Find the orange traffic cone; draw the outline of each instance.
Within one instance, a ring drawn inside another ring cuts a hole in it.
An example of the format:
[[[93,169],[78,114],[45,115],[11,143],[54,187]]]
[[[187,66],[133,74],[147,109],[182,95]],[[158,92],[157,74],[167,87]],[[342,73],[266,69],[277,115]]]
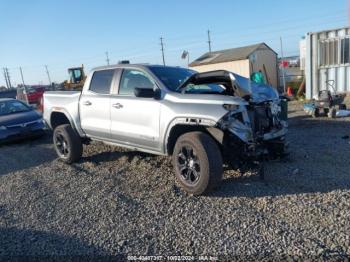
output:
[[[287,95],[289,96],[293,96],[292,89],[290,86],[288,86],[287,91]]]

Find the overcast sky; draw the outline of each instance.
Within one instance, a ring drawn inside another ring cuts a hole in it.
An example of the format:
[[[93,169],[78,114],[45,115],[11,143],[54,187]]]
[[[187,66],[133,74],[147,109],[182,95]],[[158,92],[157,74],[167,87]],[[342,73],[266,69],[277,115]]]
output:
[[[1,68],[9,67],[12,83],[16,85],[20,82],[19,66],[22,66],[26,84],[48,83],[44,65],[48,65],[52,80],[59,83],[67,78],[67,68],[84,64],[87,69],[106,64],[105,52],[108,51],[112,63],[127,59],[134,63],[139,62],[162,64],[159,36],[164,38],[166,63],[170,65],[186,66],[187,62],[181,59],[182,50],[189,50],[191,60],[208,51],[207,30],[211,30],[212,46],[213,50],[217,50],[264,42],[280,54],[280,35],[284,43],[284,52],[286,56],[299,54],[299,41],[306,32],[348,26],[348,0],[315,0],[311,1],[293,0],[244,1],[220,0],[211,1],[179,0],[174,1],[152,0],[115,1],[111,0],[50,0],[0,0],[0,48],[0,86],[5,84]]]

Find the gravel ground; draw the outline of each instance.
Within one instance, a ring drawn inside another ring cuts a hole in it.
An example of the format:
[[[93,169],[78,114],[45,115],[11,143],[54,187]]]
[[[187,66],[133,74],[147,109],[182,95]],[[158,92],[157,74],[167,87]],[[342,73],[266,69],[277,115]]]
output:
[[[207,196],[195,197],[184,194],[176,185],[170,159],[95,143],[85,146],[83,160],[69,167],[57,159],[49,137],[30,142],[7,145],[0,148],[0,255],[115,255],[119,254],[138,255],[194,255],[268,256],[277,258],[282,256],[331,258],[350,255],[350,140],[341,137],[350,134],[350,118],[336,119],[321,118],[315,119],[305,116],[301,109],[301,103],[290,103],[289,139],[291,155],[285,159],[266,163],[266,180],[261,182],[255,170],[248,170],[242,173],[227,169],[222,186]]]

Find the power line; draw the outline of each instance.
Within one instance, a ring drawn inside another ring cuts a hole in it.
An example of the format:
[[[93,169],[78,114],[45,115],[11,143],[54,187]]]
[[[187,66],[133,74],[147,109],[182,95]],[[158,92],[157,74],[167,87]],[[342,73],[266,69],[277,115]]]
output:
[[[264,34],[290,31],[290,29],[299,28],[301,27],[299,26],[292,26],[294,27],[283,28],[276,30],[271,30],[262,32],[262,34]],[[101,55],[97,56],[97,55],[92,57],[86,58],[74,59],[74,61],[79,60],[88,60],[93,59],[97,61],[96,57],[101,57]],[[190,44],[194,46],[198,46],[200,45],[199,41],[194,42],[192,41],[185,44]],[[251,34],[236,35],[236,38],[241,37],[251,36],[253,34],[249,33]],[[38,65],[28,65],[30,66],[25,66],[21,68],[36,67],[42,67]],[[219,34],[219,36],[225,36],[228,34],[232,35],[232,33],[225,31],[224,35]],[[281,20],[285,22],[293,21],[295,20]],[[245,27],[245,29],[253,29],[253,27]],[[187,47],[186,46],[182,46],[182,47],[178,49],[180,50]],[[55,64],[50,63],[50,66],[55,65],[59,64],[57,63],[53,63]],[[134,56],[135,52],[134,54],[129,54],[135,57],[139,57],[136,55]],[[333,21],[328,21],[333,23],[337,20],[331,20]],[[264,24],[267,25],[274,25],[272,24]],[[11,69],[17,69],[18,67],[14,68]],[[340,18],[338,15],[336,18]],[[342,17],[343,20],[346,17]],[[265,27],[262,24],[261,27]],[[144,53],[142,53],[142,56],[144,56]],[[72,60],[68,60],[73,62],[73,58]],[[324,20],[322,24],[324,25]],[[304,19],[307,20],[311,20],[309,19]],[[310,19],[314,19],[316,18],[312,18]],[[216,32],[216,36],[218,35]],[[242,43],[240,42],[241,43],[236,43],[238,44]],[[280,22],[277,23],[280,24]],[[254,29],[256,28],[255,26]]]
[[[281,20],[271,23],[265,23],[259,24],[259,28],[264,28],[268,26],[273,26],[293,23],[300,21],[301,26],[305,25],[305,21],[318,20],[318,25],[322,20],[322,25],[324,21],[324,19],[332,19],[332,22],[334,19],[341,18],[347,18],[347,14],[346,11],[343,15],[339,15],[340,12],[344,11],[344,9],[336,11],[333,11],[334,14],[329,14],[329,12],[325,13],[320,13],[308,14],[307,16],[298,18],[298,21],[295,18],[291,19],[287,19]],[[198,38],[196,39],[202,39],[201,34],[196,35],[192,34],[188,35],[179,35],[169,38],[166,39],[170,40],[174,40],[186,38],[190,38],[191,36],[192,40],[194,35]],[[230,26],[230,30],[242,29],[243,30],[256,30],[256,25],[252,25],[250,26],[243,27],[239,26]],[[215,31],[215,36],[225,35],[225,37],[228,33],[228,31],[229,30],[224,30],[226,31],[218,31],[220,32]],[[314,17],[310,17],[311,15],[315,15]],[[228,34],[232,34],[232,32],[231,32]],[[321,17],[322,19],[319,18]]]
[[[160,37],[161,52],[162,52],[163,65],[165,66],[165,62],[164,49],[163,37]]]
[[[209,51],[211,54],[211,49],[212,51],[211,46],[211,41],[210,34],[210,30],[208,30],[207,32],[208,38],[208,42],[207,40],[209,47]]]
[[[280,28],[276,29],[264,30],[266,32],[260,32],[260,36],[263,35],[275,33],[280,32],[285,32],[292,31],[292,29],[296,28],[300,28],[300,26],[295,26],[295,22],[293,27]],[[227,42],[228,41],[222,42],[220,40],[220,45],[233,44],[241,45],[244,42],[248,42],[248,41],[244,41],[244,39],[248,40],[248,38],[253,40],[249,40],[250,43],[251,42],[255,40],[251,38],[252,34],[248,34],[236,35],[236,38],[244,38],[243,41],[235,42],[237,43]],[[184,48],[186,48],[190,46],[202,46],[204,42],[200,43],[201,39],[195,42],[193,40],[190,42],[180,44],[183,45],[179,48],[167,49],[167,53],[168,52],[172,50],[180,50]],[[303,27],[304,29],[306,25],[310,28],[306,30],[304,31],[306,32],[312,29],[311,26],[313,26],[313,23],[309,24],[309,25],[304,21],[311,20],[315,20],[315,16],[314,18],[309,18],[301,19],[300,23],[304,23]],[[80,59],[89,60],[95,58],[94,60],[97,61],[97,57],[99,57],[99,61],[103,61],[102,56],[102,54],[98,55],[100,56],[96,56],[88,58],[82,58]],[[339,15],[336,16],[332,15],[333,18],[338,18],[331,21],[329,20],[326,22],[334,24],[334,22],[338,22],[339,18],[340,19]],[[232,34],[232,32],[230,33],[229,31],[225,31],[222,35],[220,33],[219,36],[223,37],[228,34]],[[134,57],[144,57],[147,55],[143,51],[141,55],[136,54]],[[162,47],[163,64],[165,64],[164,51],[164,43]],[[284,22],[295,21],[293,20],[288,19],[288,20],[281,21],[276,23],[279,25]],[[216,31],[215,36],[216,40],[217,39],[218,33]],[[265,41],[268,39],[266,38],[262,39],[257,40],[260,41],[262,40]],[[245,27],[245,29],[253,29],[253,27],[249,28],[250,27]],[[276,43],[279,40],[277,35],[276,39]],[[326,25],[323,20],[322,26]],[[341,21],[346,17],[342,16]],[[323,18],[327,17],[326,13],[323,17]],[[264,25],[260,25],[260,27],[264,27]],[[284,34],[284,39],[285,41],[286,37]],[[148,54],[155,54],[155,52],[154,52]],[[50,64],[50,68],[52,68],[52,64]],[[259,38],[255,36],[254,38],[258,39]],[[74,60],[79,60],[75,58],[74,58]],[[14,68],[17,70],[18,68],[19,67]],[[56,64],[57,65],[59,63],[55,63],[54,65]],[[30,67],[35,67],[33,66],[27,66]],[[268,25],[268,24],[265,24],[265,26]],[[26,67],[21,67],[24,68],[28,68]],[[210,37],[210,33],[209,31],[209,35]],[[56,66],[53,68],[57,68]],[[330,16],[328,16],[329,18],[330,19]],[[180,38],[184,39],[183,37]],[[161,43],[163,40],[162,38]],[[73,61],[73,58],[72,60],[69,61]],[[191,43],[191,45],[188,44]],[[179,46],[178,43],[177,46]]]
[[[280,33],[295,30],[293,29],[298,29],[302,26],[304,28],[313,26],[317,26],[320,24],[318,23],[316,24],[306,24],[295,26],[288,27],[276,29],[277,30],[270,30],[260,31],[259,34],[261,35],[265,35],[274,33]],[[344,17],[336,20],[322,22],[323,27],[324,26],[327,24],[332,24],[335,22],[343,22],[345,18]],[[252,36],[252,33],[246,33],[248,34],[236,35],[235,34],[235,38],[239,38]],[[224,35],[220,35],[223,36],[232,35],[232,32],[226,32],[228,33]],[[307,28],[305,31],[305,33],[309,31]]]
[[[225,42],[219,41],[220,45],[226,44],[235,45],[241,45],[248,44],[252,42],[257,41],[263,42],[269,40],[273,40],[275,39],[279,41],[279,37],[267,38],[262,38],[258,40],[253,39],[249,37],[252,36],[256,38],[256,35],[252,35],[250,32],[250,34],[236,35],[236,38],[243,38],[247,39],[249,38],[253,40],[246,41],[232,42],[225,41]],[[169,51],[181,50],[184,48],[194,47],[202,45],[200,41],[192,41],[184,44],[179,47],[167,49]],[[296,26],[298,27],[289,27],[285,29],[274,30],[272,31],[266,31],[260,33],[264,35],[265,35],[273,33],[283,32],[283,33],[291,31],[296,28],[300,28],[300,26]],[[333,24],[336,21],[332,20],[334,21],[329,21],[325,23],[323,23],[323,25],[327,25],[331,23]],[[301,36],[301,34],[297,33],[299,34],[290,34],[286,36]],[[307,26],[313,26],[314,24],[310,25]],[[344,19],[343,17],[342,20]]]

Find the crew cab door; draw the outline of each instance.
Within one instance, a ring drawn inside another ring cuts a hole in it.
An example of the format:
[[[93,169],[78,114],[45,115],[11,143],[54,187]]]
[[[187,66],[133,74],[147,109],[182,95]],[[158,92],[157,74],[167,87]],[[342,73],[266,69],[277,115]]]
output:
[[[139,69],[123,69],[119,78],[119,87],[115,94],[111,95],[110,105],[111,111],[111,135],[113,140],[120,143],[141,148],[139,147],[155,151],[159,151],[160,149],[159,136],[160,101],[153,98],[143,98],[135,97],[134,92],[135,87],[151,88],[155,88],[155,81],[145,72]]]
[[[115,70],[100,70],[94,72],[90,82],[89,89],[87,90],[83,90],[79,103],[80,114],[80,118],[81,126],[84,132],[90,137],[102,139],[110,139],[111,136],[110,131],[110,91],[113,84],[114,74],[115,76]]]

